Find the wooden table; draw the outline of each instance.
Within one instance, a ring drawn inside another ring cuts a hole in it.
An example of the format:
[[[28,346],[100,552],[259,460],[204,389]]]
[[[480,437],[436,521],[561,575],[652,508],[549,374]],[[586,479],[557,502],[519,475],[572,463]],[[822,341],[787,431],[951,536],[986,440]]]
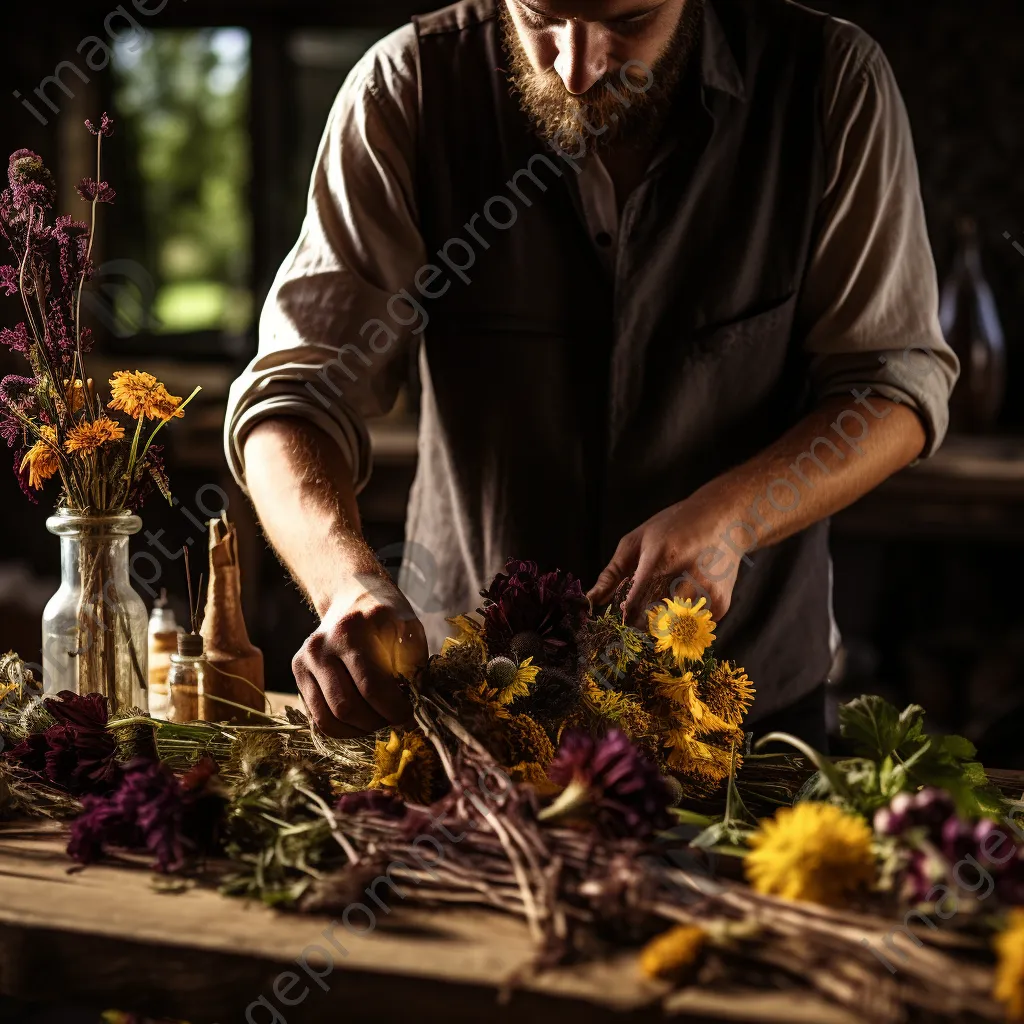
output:
[[[332,933],[349,955],[331,949],[330,919],[280,913],[199,887],[168,893],[146,868],[127,862],[69,871],[61,828],[51,822],[0,826],[0,994],[30,1001],[57,1001],[100,1009],[113,1007],[209,1024],[253,1024],[348,1024],[443,1021],[447,1024],[643,1021],[669,1019],[827,1024],[856,1024],[855,1019],[814,999],[772,995],[689,991],[676,994],[639,976],[632,956],[553,971],[525,980],[502,1003],[500,990],[527,967],[533,953],[525,928],[513,919],[484,912],[427,913],[397,907],[372,934],[356,938],[339,924]],[[320,983],[295,962],[305,955],[311,972],[325,975]],[[313,947],[332,951],[335,970]]]

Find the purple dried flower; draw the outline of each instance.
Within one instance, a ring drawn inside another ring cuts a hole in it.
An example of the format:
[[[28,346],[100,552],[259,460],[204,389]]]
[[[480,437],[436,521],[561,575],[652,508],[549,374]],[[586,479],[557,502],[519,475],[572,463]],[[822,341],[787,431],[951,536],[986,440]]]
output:
[[[0,286],[4,289],[5,295],[9,297],[18,293],[19,289],[19,275],[17,270],[14,266],[4,265],[0,267]]]
[[[207,757],[180,781],[160,762],[137,760],[126,765],[121,783],[115,792],[105,797],[94,796],[83,799],[83,814],[72,823],[68,854],[79,863],[90,863],[99,858],[108,846],[147,850],[155,857],[157,869],[164,872],[180,870],[191,856],[207,854],[215,848],[217,831],[226,803],[212,784],[217,767]]]
[[[38,383],[37,379],[11,374],[0,379],[0,401],[4,402],[11,407],[21,411],[23,407],[30,403],[34,396],[33,392]]]
[[[0,343],[13,352],[21,354],[28,354],[31,344],[25,322],[21,322],[12,329],[4,328],[0,329]]]
[[[32,205],[48,210],[56,200],[56,186],[52,175],[43,162],[41,157],[32,151],[22,149],[12,154],[9,161],[8,176],[11,192],[11,202],[15,211],[23,211]]]
[[[101,118],[100,126],[97,128],[92,121],[87,119],[84,123],[89,132],[94,135],[101,135],[108,137],[112,134],[114,122],[105,111]]]
[[[116,739],[107,728],[108,709],[105,698],[98,694],[79,695],[64,690],[54,698],[44,699],[43,705],[56,721],[41,733],[31,735],[7,753],[7,759],[35,776],[43,783],[76,795],[108,792],[119,780],[119,767],[115,758],[117,746]]]
[[[54,223],[52,236],[57,248],[59,268],[62,281],[66,287],[71,287],[77,280],[83,270],[87,270],[89,231],[89,226],[83,222],[77,222],[69,215],[58,218]]]
[[[579,580],[560,570],[541,574],[535,562],[510,559],[506,564],[504,573],[497,574],[488,589],[480,592],[486,601],[479,611],[484,620],[484,638],[492,655],[504,653],[508,648],[512,638],[519,634],[534,634],[539,638],[546,656],[560,661],[575,657],[575,634],[586,620],[590,607]]]
[[[672,790],[657,768],[640,753],[623,732],[615,729],[599,740],[584,732],[572,731],[565,734],[555,758],[547,772],[549,778],[558,785],[586,791],[587,802],[597,811],[597,820],[602,830],[612,835],[645,838],[657,830],[669,827],[672,821],[667,811],[673,800]]]
[[[88,177],[83,179],[77,187],[77,191],[83,200],[89,202],[112,203],[116,195],[115,190],[106,182],[98,182],[94,179]]]

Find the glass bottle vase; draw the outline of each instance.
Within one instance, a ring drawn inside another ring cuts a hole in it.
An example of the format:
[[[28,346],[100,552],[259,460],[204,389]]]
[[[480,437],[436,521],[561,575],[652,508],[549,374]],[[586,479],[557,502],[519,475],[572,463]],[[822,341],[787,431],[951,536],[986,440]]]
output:
[[[112,712],[134,708],[148,711],[147,676],[147,610],[141,598],[131,587],[128,572],[128,538],[142,529],[141,519],[128,512],[94,517],[63,511],[47,519],[47,529],[61,538],[61,585],[44,609],[42,626],[44,691],[52,694],[66,689],[80,694],[99,693],[108,698]]]

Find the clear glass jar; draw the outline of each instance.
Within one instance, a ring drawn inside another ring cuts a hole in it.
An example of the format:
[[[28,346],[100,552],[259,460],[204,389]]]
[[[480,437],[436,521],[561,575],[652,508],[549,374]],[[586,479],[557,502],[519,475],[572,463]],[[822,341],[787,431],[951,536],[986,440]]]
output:
[[[167,679],[167,694],[166,717],[169,722],[182,724],[199,720],[200,704],[207,664],[204,652],[203,636],[196,634],[180,633],[177,637],[177,653],[170,655],[170,668]]]
[[[109,699],[112,711],[131,708],[148,709],[147,656],[148,615],[142,598],[131,587],[128,572],[128,537],[141,530],[141,520],[130,512],[95,517],[64,511],[47,519],[47,529],[61,540],[61,585],[44,609],[42,628],[43,683],[46,694],[69,690],[78,693],[101,693]]]

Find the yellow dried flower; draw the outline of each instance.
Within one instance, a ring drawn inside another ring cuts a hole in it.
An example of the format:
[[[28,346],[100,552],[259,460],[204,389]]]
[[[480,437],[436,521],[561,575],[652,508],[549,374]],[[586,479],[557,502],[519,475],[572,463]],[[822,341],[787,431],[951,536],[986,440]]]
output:
[[[666,760],[668,765],[678,774],[711,788],[718,788],[729,776],[733,762],[732,751],[697,739],[692,728],[686,729],[677,729],[669,732],[666,743],[671,750]],[[742,761],[738,754],[736,760],[737,771]]]
[[[503,706],[507,706],[520,698],[528,697],[541,669],[533,664],[533,658],[529,657],[518,666],[506,659],[494,659],[509,662],[508,667],[511,678],[506,684],[498,687],[495,700]],[[490,664],[488,670],[490,676]]]
[[[60,465],[56,433],[52,426],[45,425],[39,428],[40,437],[25,455],[20,465],[21,472],[28,468],[28,485],[35,489],[41,489],[44,483],[58,472]]]
[[[1007,1019],[1011,1021],[1024,1021],[1024,909],[1016,908],[1009,912],[1006,929],[994,939],[993,945],[998,958],[993,992],[994,998],[1005,1006]]]
[[[108,404],[109,408],[122,411],[137,420],[143,417],[162,420],[184,417],[184,411],[178,407],[182,404],[182,398],[168,394],[165,386],[152,375],[141,371],[115,371],[110,381],[112,399]]]
[[[708,934],[698,926],[678,925],[650,941],[640,953],[640,969],[647,978],[672,981],[678,981],[693,967],[704,948]]]
[[[505,737],[509,752],[508,764],[515,764],[521,762],[535,762],[546,767],[554,759],[555,749],[546,731],[531,716],[524,714],[512,715],[505,725]]]
[[[741,733],[736,726],[713,712],[699,695],[700,684],[693,676],[693,672],[686,672],[682,677],[662,671],[656,671],[652,677],[657,695],[673,702],[678,708],[674,717],[678,726],[684,729],[689,728],[697,737],[715,733]]]
[[[487,649],[482,634],[482,625],[467,615],[459,615],[445,620],[457,631],[455,635],[444,639],[440,652],[441,656],[445,656],[457,647],[470,646],[478,652],[481,663],[485,662],[487,657]]]
[[[400,736],[393,729],[387,741],[377,740],[375,747],[375,770],[368,788],[393,788],[404,798],[413,803],[429,803],[435,768],[435,754],[424,737],[417,731],[407,731]]]
[[[744,669],[733,665],[726,660],[717,664],[701,687],[701,693],[709,709],[716,715],[734,727],[741,725],[754,697],[755,690]]]
[[[101,417],[92,422],[85,422],[71,429],[65,441],[65,450],[70,453],[88,454],[95,451],[104,444],[124,438],[124,428],[112,419]]]
[[[847,903],[849,895],[862,886],[870,885],[876,879],[876,859],[872,847],[873,832],[862,818],[847,813],[832,804],[816,802],[803,802],[777,812],[775,818],[762,821],[759,830],[749,840],[752,850],[745,857],[745,874],[752,887],[760,893],[840,907]]]
[[[680,602],[670,598],[648,612],[648,630],[656,641],[656,649],[659,653],[671,651],[681,668],[686,662],[699,660],[715,639],[714,631],[717,625],[711,618],[711,611],[704,608],[706,601],[703,597],[694,605],[690,599]]]

